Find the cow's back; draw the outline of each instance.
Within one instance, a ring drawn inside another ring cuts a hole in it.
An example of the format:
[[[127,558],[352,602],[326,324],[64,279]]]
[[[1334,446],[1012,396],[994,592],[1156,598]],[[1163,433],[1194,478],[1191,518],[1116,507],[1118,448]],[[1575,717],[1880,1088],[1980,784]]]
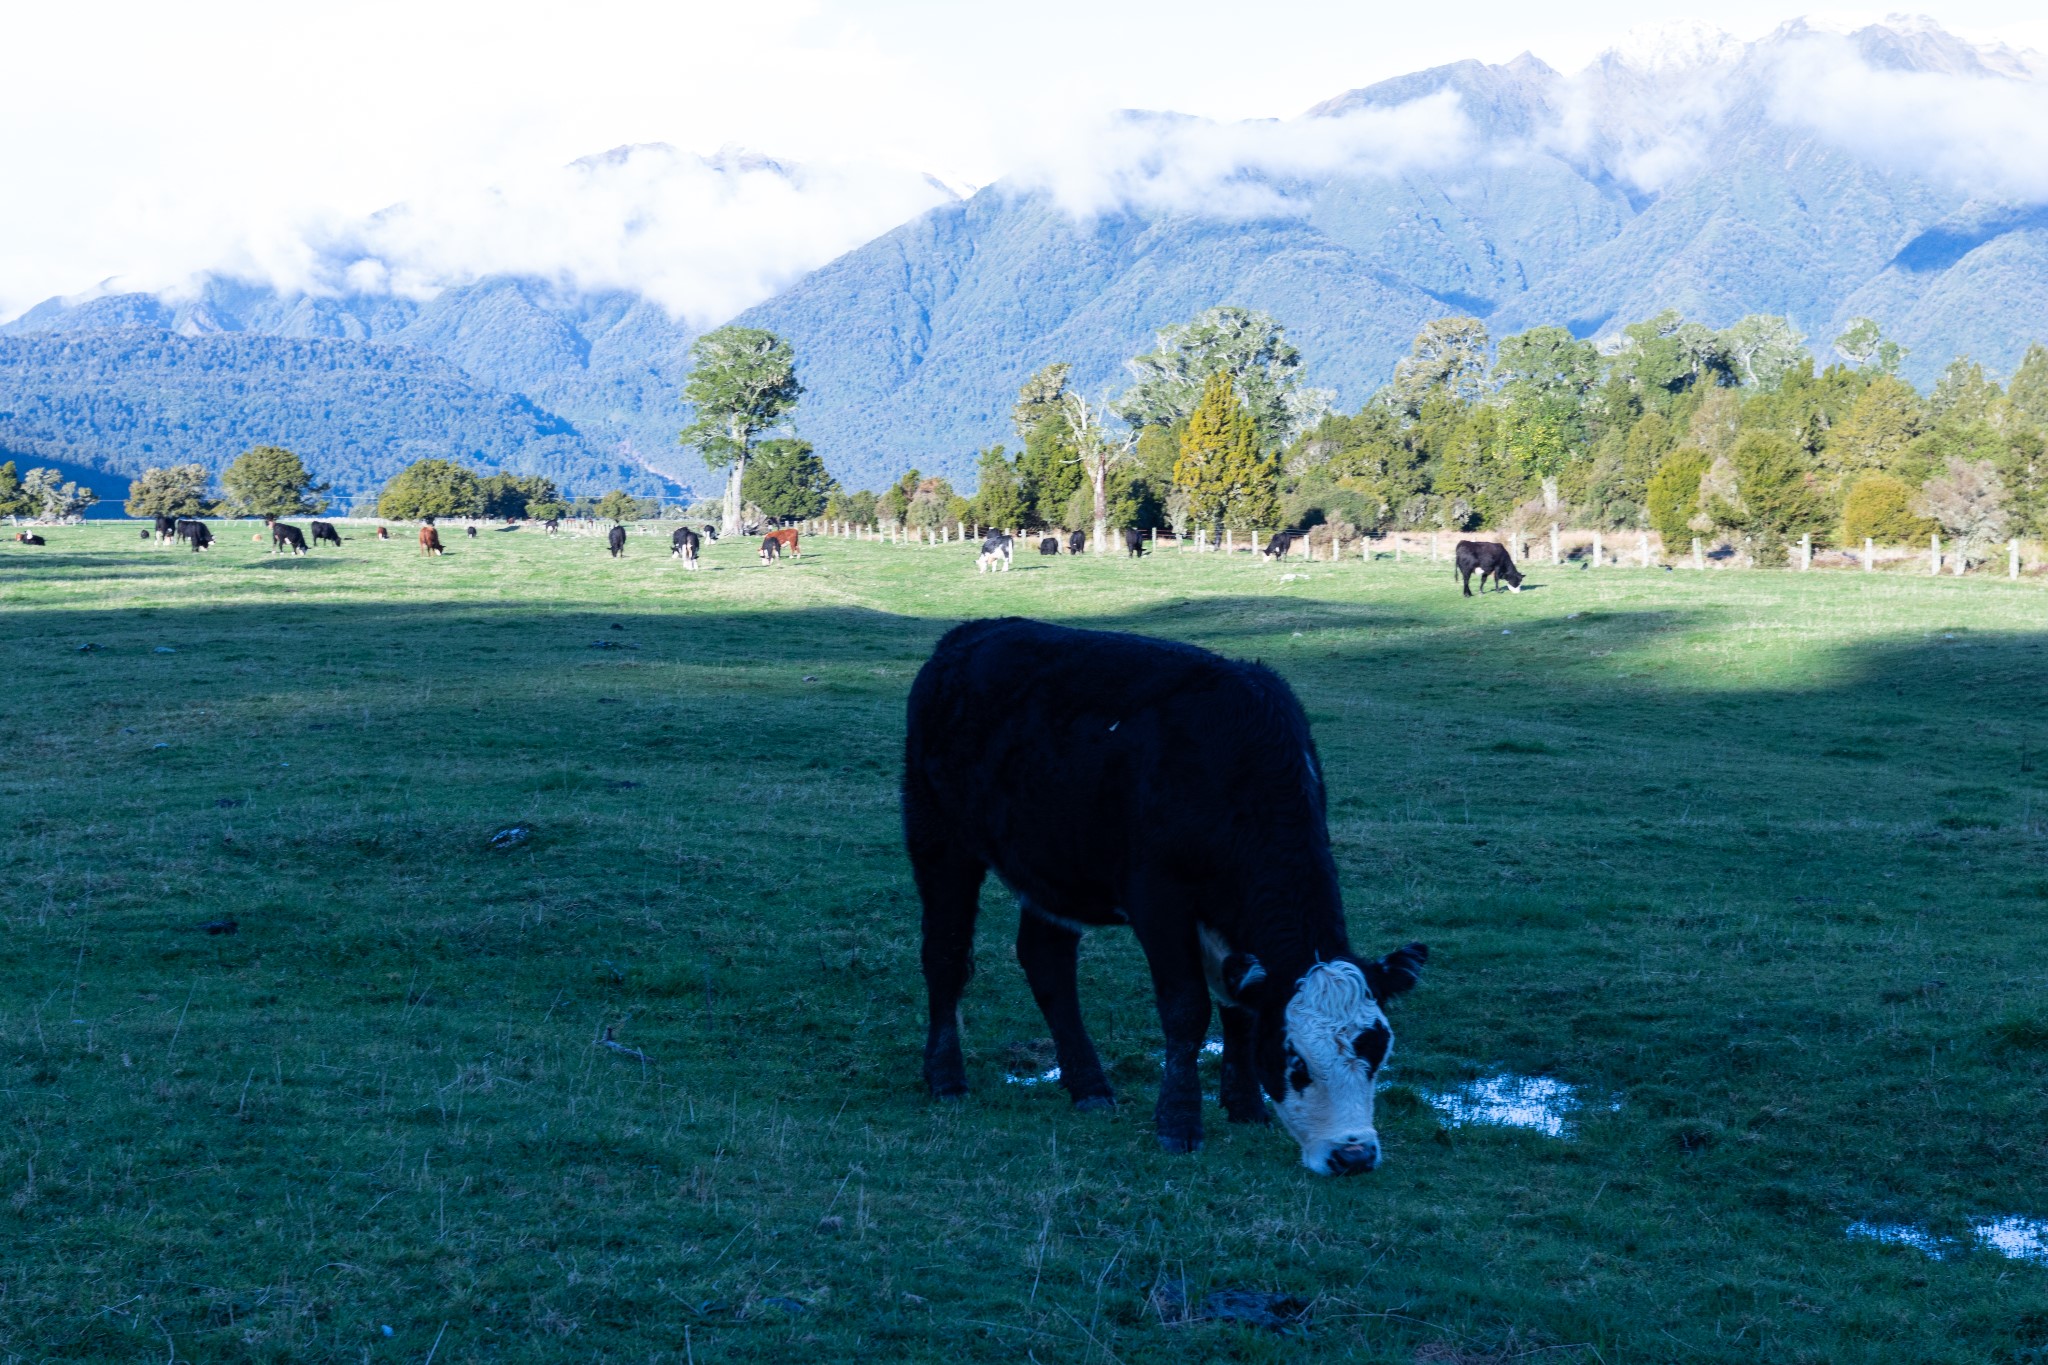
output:
[[[1305,718],[1286,683],[1259,665],[1234,662],[1192,646],[1132,635],[1085,631],[1011,618],[968,623],[945,635],[913,683],[909,701],[905,777],[905,821],[934,823],[1024,894],[1102,910],[1120,903],[1133,871],[1164,870],[1179,879],[1218,878],[1217,893],[1249,872],[1231,864],[1245,847],[1328,865],[1323,789]]]

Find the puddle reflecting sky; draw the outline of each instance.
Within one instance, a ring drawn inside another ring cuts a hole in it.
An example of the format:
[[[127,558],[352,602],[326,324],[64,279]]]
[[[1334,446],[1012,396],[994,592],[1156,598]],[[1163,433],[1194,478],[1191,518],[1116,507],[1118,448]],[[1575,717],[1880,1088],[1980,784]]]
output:
[[[1978,1249],[1990,1251],[2010,1259],[2048,1266],[2048,1220],[2011,1215],[1999,1219],[1974,1222],[1971,1227],[1971,1241]],[[1845,1231],[1848,1237],[1914,1248],[1933,1260],[1942,1260],[1965,1247],[1958,1239],[1937,1237],[1928,1230],[1914,1224],[1877,1224],[1859,1220],[1849,1224]]]
[[[1430,1104],[1454,1125],[1485,1124],[1525,1128],[1556,1138],[1570,1137],[1573,1118],[1587,1107],[1577,1087],[1550,1077],[1503,1074],[1466,1083],[1445,1092],[1424,1092]],[[1620,1109],[1620,1100],[1610,1100],[1604,1106],[1611,1111]]]

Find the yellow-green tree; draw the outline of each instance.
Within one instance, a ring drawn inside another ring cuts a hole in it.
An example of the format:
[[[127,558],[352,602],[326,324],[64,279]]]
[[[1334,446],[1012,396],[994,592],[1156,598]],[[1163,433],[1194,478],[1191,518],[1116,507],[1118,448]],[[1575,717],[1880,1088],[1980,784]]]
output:
[[[1220,371],[1207,379],[1202,397],[1187,422],[1174,471],[1175,486],[1186,498],[1191,521],[1198,526],[1222,525],[1236,531],[1275,527],[1278,520],[1277,461],[1260,455],[1254,421],[1238,397],[1228,374]]]

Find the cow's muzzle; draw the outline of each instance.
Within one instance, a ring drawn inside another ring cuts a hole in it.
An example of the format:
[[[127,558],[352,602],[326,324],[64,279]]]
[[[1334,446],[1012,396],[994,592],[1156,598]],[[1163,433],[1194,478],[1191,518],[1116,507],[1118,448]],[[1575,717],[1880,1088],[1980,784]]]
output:
[[[1379,1163],[1381,1154],[1378,1141],[1372,1140],[1366,1142],[1346,1144],[1332,1149],[1327,1158],[1327,1165],[1330,1174],[1343,1176],[1373,1171]]]

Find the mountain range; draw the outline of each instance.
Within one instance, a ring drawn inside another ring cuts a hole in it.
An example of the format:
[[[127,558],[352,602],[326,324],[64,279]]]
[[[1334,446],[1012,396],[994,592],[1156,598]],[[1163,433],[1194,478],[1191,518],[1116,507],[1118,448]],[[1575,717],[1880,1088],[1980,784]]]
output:
[[[1252,126],[1134,113],[1117,116],[1075,166],[1020,174],[937,206],[808,273],[736,317],[792,340],[807,390],[795,423],[847,485],[876,487],[910,465],[967,483],[977,448],[1008,438],[1008,409],[1023,378],[1052,359],[1072,362],[1077,388],[1114,393],[1156,330],[1224,302],[1273,312],[1305,354],[1307,378],[1353,409],[1381,385],[1423,322],[1450,313],[1480,316],[1496,336],[1551,322],[1596,339],[1669,308],[1718,327],[1754,311],[1787,315],[1820,353],[1851,317],[1870,315],[1909,350],[1906,375],[1925,385],[1959,352],[2006,372],[2048,327],[2048,213],[2022,176],[1960,176],[1941,146],[1883,125],[1932,92],[1953,104],[2035,86],[2039,58],[1962,41],[1925,21],[1897,19],[1839,34],[1798,20],[1751,44],[1698,25],[1676,25],[1622,44],[1570,77],[1527,55],[1498,66],[1465,61],[1335,95],[1295,119]],[[707,481],[673,437],[686,418],[676,398],[694,328],[632,289],[586,291],[532,275],[493,274],[422,298],[334,289],[314,293],[209,277],[175,298],[129,294],[45,303],[0,328],[0,447],[29,440],[78,464],[129,471],[179,455],[219,464],[256,439],[293,445],[327,476],[374,483],[423,449],[551,475],[582,491],[616,480],[642,489]],[[89,381],[95,402],[48,401]]]

